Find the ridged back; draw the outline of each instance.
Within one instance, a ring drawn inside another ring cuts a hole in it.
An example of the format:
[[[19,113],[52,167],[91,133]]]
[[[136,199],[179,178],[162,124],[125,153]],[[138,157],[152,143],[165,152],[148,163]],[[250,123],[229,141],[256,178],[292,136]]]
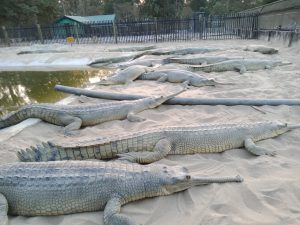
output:
[[[59,125],[65,125],[59,120],[58,116],[65,114],[82,117],[86,115],[87,116],[94,113],[107,112],[111,115],[113,110],[119,112],[122,108],[127,106],[129,107],[136,104],[142,100],[134,100],[132,101],[124,101],[101,103],[97,104],[83,105],[66,105],[44,104],[34,104],[25,106],[14,112],[10,113],[6,115],[0,119],[0,129],[16,124],[28,118],[39,118],[48,122]],[[124,114],[126,114],[126,110],[124,110]]]
[[[184,127],[165,127],[152,129],[144,131],[131,133],[124,135],[88,140],[84,140],[65,143],[45,143],[18,153],[21,161],[46,161],[74,159],[78,160],[95,158],[100,159],[107,159],[116,157],[117,153],[122,153],[138,151],[153,151],[155,146],[159,140],[166,138],[171,144],[171,150],[168,154],[189,154],[205,152],[220,152],[229,149],[243,147],[246,138],[251,138],[255,141],[277,136],[276,129],[279,129],[276,123],[268,122],[256,122],[258,123],[240,124],[208,124],[195,127],[190,126]]]
[[[147,167],[144,168],[139,165],[126,163],[112,162],[70,161],[61,161],[59,162],[37,163],[17,163],[0,166],[0,192],[7,198],[10,208],[10,214],[17,215],[33,216],[38,215],[56,215],[99,210],[103,209],[107,201],[115,194],[117,194],[124,197],[124,201],[130,201],[134,199],[144,198],[144,189],[138,188],[144,185],[143,182],[144,171]]]
[[[162,74],[158,72],[147,72],[149,73],[145,73],[138,77],[138,79],[143,80],[156,80],[160,78]]]

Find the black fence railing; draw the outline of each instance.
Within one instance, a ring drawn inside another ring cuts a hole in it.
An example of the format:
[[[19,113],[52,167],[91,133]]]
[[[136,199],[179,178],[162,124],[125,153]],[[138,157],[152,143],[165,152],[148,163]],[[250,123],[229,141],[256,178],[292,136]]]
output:
[[[212,39],[251,39],[257,37],[256,30],[257,32],[258,14],[246,14],[236,13],[234,14],[228,14],[220,16],[200,14],[186,18],[160,18],[158,19],[152,18],[121,21],[96,23],[74,24],[69,24],[61,25],[57,24],[45,26],[36,25],[31,27],[21,27],[7,28],[3,27],[0,31],[0,46],[19,45],[26,45],[34,43],[66,43],[66,37],[74,37],[75,43],[120,43],[155,42],[189,40]]]

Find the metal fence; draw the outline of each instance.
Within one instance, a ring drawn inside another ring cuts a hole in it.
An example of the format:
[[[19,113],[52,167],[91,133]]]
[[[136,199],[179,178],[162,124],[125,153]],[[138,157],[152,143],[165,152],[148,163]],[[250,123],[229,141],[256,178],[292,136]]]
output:
[[[68,25],[55,25],[41,26],[37,25],[29,27],[18,27],[8,28],[2,27],[0,34],[0,46],[27,45],[38,43],[46,44],[51,43],[66,43],[66,37],[74,37],[75,43],[79,44],[84,43],[127,43],[150,42],[176,41],[185,40],[218,39],[251,39],[257,37],[256,32],[257,30],[258,14],[241,13],[229,14],[219,16],[211,15],[207,15],[200,13],[192,17],[184,18],[150,18],[121,21],[94,23]]]

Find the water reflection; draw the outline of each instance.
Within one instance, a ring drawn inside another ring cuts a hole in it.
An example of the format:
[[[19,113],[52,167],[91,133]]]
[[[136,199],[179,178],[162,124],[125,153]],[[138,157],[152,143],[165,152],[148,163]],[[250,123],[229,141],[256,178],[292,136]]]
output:
[[[100,77],[109,75],[113,72],[109,70],[91,70],[89,71],[42,71],[10,72],[0,72],[0,115],[6,114],[7,112],[15,110],[21,106],[27,104],[32,103],[55,102],[67,96],[66,94],[52,90],[57,83],[58,84],[76,87],[81,87],[88,83],[93,83],[99,81]]]

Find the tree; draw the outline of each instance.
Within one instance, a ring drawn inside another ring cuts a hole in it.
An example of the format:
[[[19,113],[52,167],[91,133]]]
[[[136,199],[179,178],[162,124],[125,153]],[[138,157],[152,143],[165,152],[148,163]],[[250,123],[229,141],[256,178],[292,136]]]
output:
[[[110,14],[114,13],[114,9],[113,6],[114,2],[111,0],[104,0],[103,3],[103,13],[106,14]]]
[[[58,17],[61,13],[58,1],[46,0],[11,0],[9,1],[1,1],[0,6],[0,20],[2,25],[27,25],[35,23],[52,23],[54,19]]]
[[[263,0],[263,4],[267,4],[278,1],[279,0]]]
[[[210,9],[209,11],[214,14],[221,14],[233,12],[237,12],[257,6],[257,1],[253,0],[254,1],[238,0],[220,0],[216,1],[212,1],[210,5]]]
[[[207,0],[191,0],[189,4],[190,8],[195,12],[200,11],[205,11],[208,3]]]
[[[59,0],[60,7],[62,8],[63,12],[64,15],[85,16],[98,15],[103,13],[103,4],[104,6],[106,2],[111,2],[108,0]]]
[[[144,0],[144,2],[140,4],[140,8],[143,16],[158,17],[169,17],[180,16],[184,5],[184,0]]]
[[[62,15],[62,11],[57,1],[47,0],[40,0],[35,2],[37,2],[37,10],[38,10],[36,15],[37,17],[37,21],[35,22],[42,24],[47,24],[52,23]]]

